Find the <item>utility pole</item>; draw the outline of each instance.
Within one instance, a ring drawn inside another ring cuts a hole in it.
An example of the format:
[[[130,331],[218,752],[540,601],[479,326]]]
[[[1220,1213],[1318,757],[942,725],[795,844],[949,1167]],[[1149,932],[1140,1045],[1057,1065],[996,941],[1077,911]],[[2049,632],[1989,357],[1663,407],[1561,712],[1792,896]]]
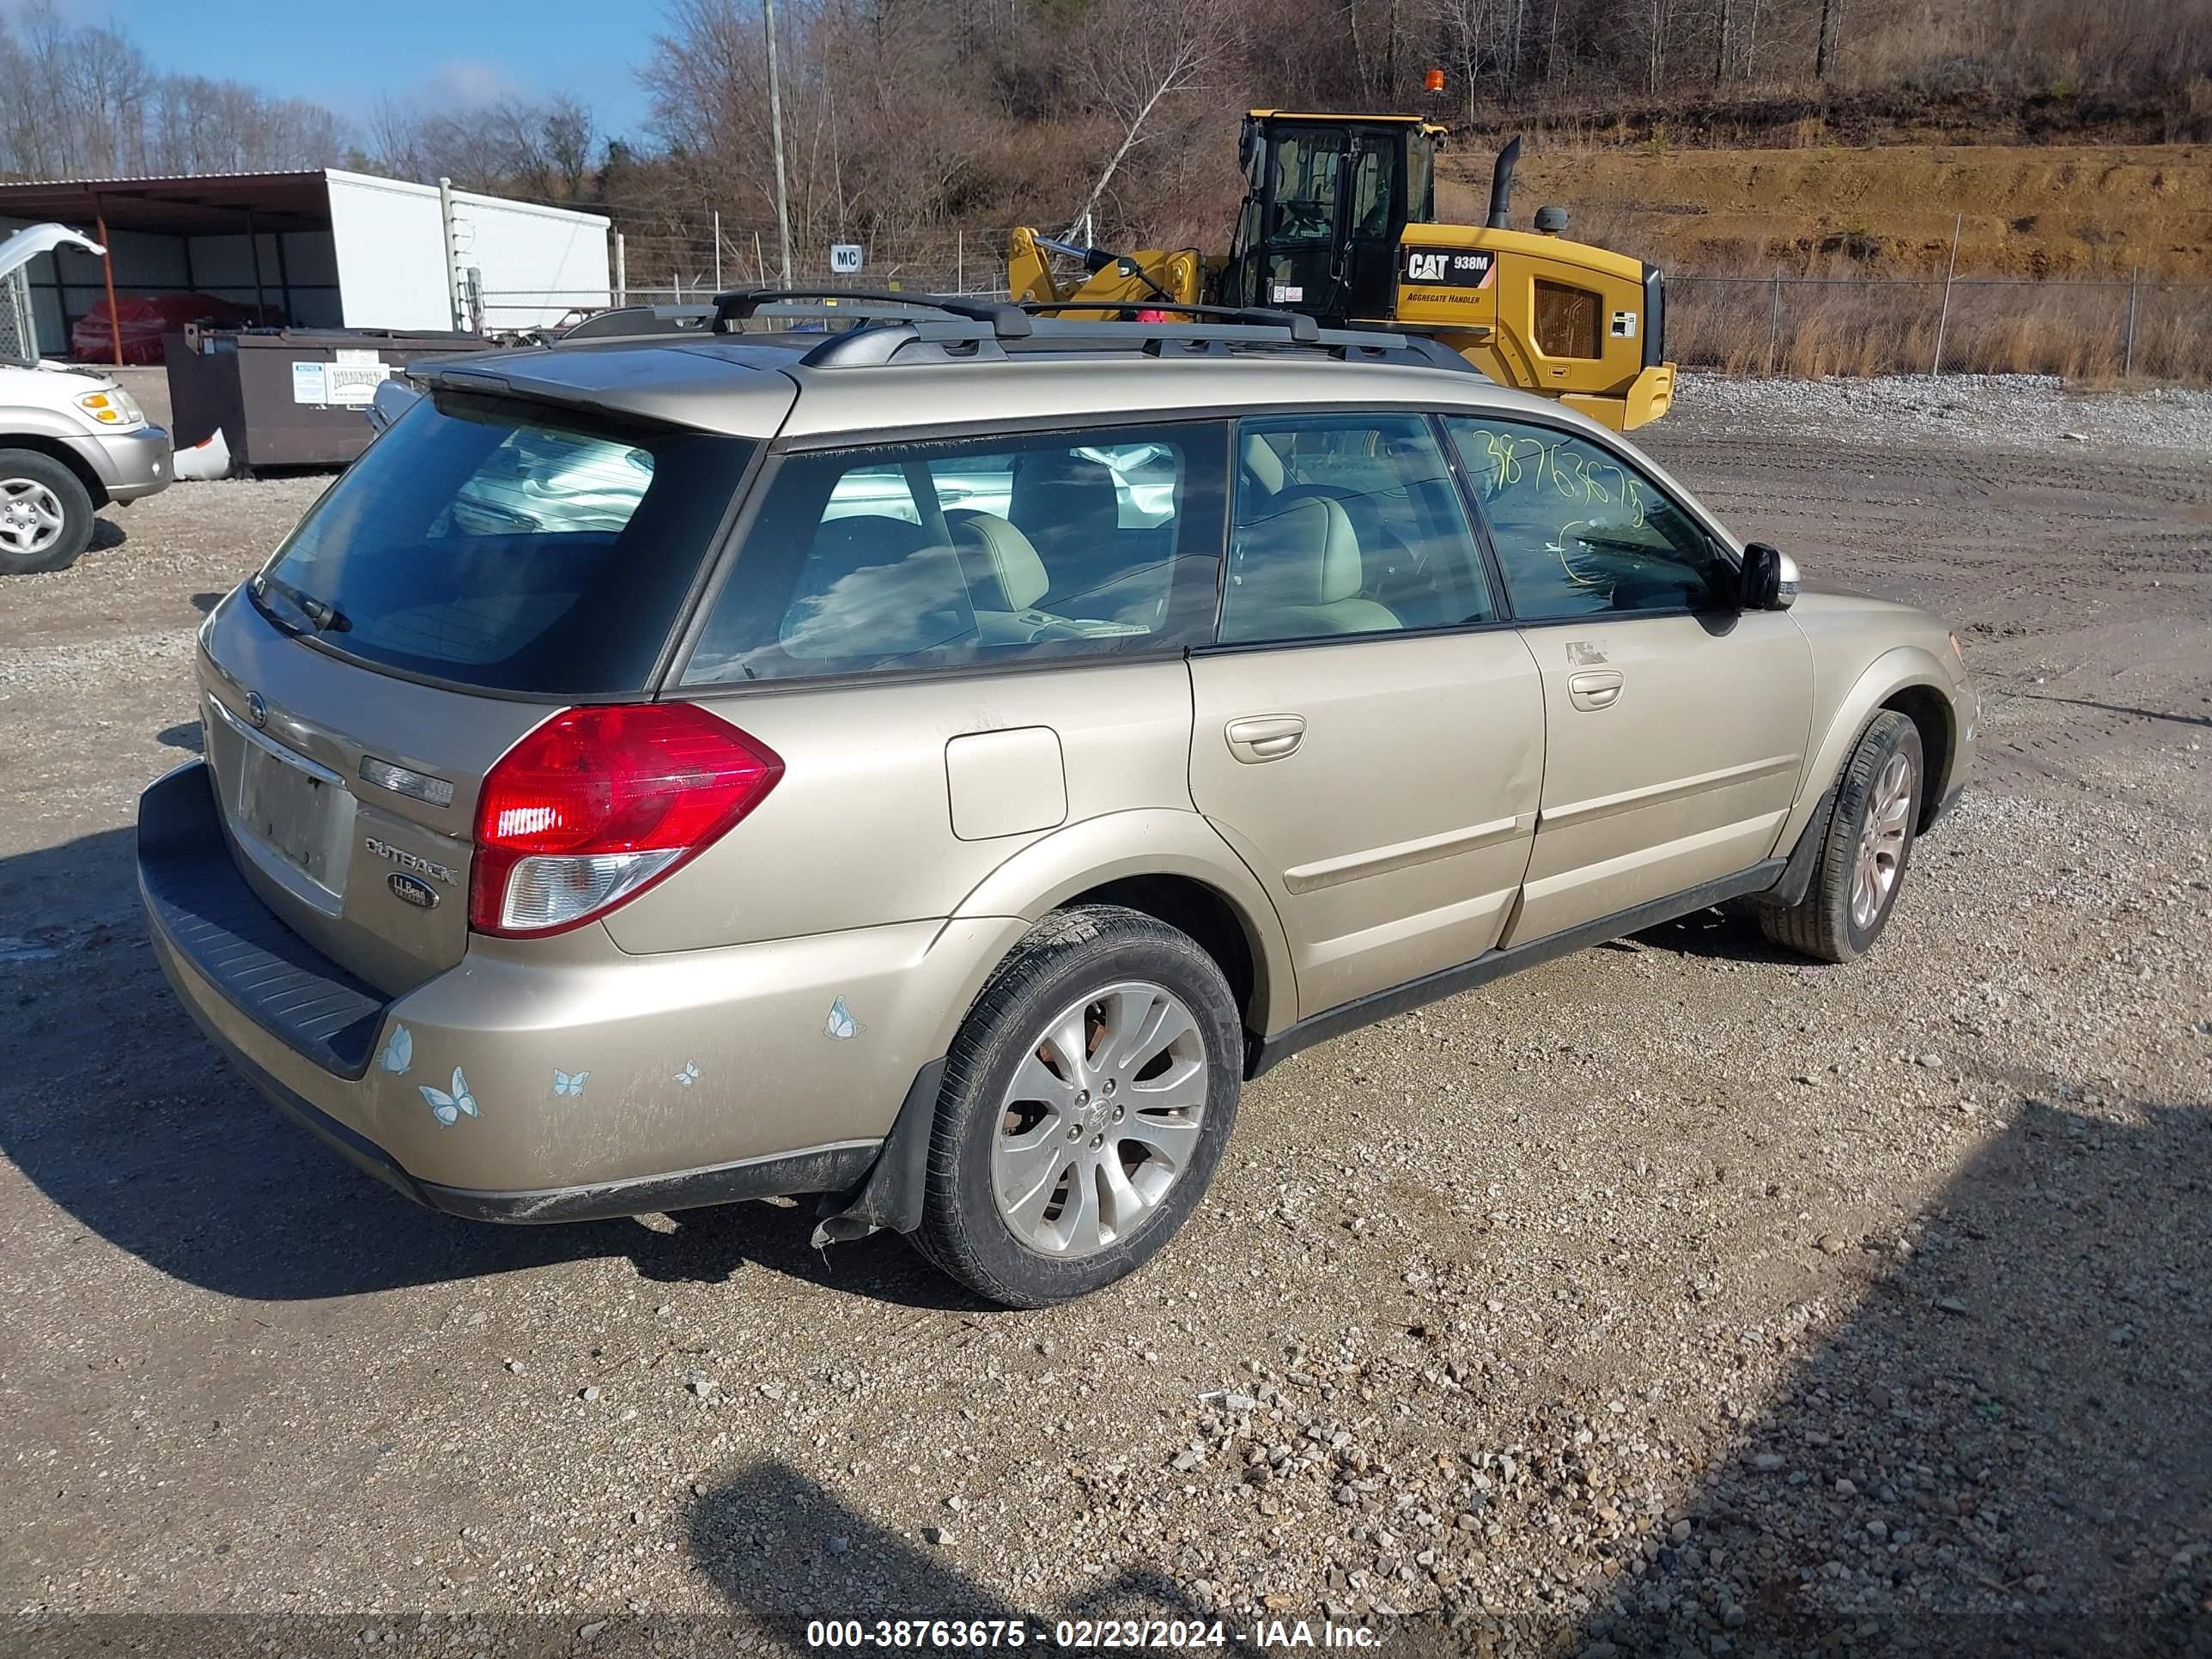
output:
[[[787,288],[792,282],[793,264],[784,149],[778,57],[774,0],[763,0],[771,121],[779,227],[782,283]]]

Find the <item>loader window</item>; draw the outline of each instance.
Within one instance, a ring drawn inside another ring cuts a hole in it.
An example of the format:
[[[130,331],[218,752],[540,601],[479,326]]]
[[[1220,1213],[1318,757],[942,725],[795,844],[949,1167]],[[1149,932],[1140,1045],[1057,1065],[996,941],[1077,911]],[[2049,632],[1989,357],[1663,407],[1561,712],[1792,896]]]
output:
[[[1338,188],[1348,136],[1344,131],[1316,130],[1283,130],[1275,141],[1273,214],[1268,233],[1270,240],[1328,242],[1334,238]]]
[[[1144,651],[1200,641],[1210,629],[1218,568],[1225,465],[1224,427],[1202,422],[1153,428],[1112,428],[798,454],[783,460],[682,678],[688,684],[900,671]]]
[[[1591,291],[1543,279],[1534,281],[1534,331],[1538,350],[1554,358],[1594,360],[1603,356],[1600,296]]]
[[[1417,135],[1408,143],[1407,217],[1410,222],[1425,223],[1434,222],[1434,152],[1431,142]]]
[[[1729,602],[1735,589],[1734,571],[1697,521],[1626,459],[1598,445],[1554,428],[1484,417],[1452,416],[1446,424],[1488,522],[1516,620],[1540,621],[1604,613],[1707,610]]]

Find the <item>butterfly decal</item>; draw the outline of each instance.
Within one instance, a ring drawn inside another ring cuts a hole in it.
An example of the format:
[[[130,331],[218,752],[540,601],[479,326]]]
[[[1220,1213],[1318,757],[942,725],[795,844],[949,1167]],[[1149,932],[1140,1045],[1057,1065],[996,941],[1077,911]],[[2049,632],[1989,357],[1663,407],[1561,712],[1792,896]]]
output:
[[[589,1073],[586,1070],[570,1073],[556,1067],[553,1073],[553,1090],[556,1096],[581,1097]]]
[[[429,1105],[437,1121],[443,1127],[453,1127],[462,1114],[474,1118],[480,1115],[477,1103],[469,1091],[461,1068],[456,1066],[452,1074],[450,1091],[427,1085],[418,1085],[420,1092]]]
[[[411,1034],[404,1024],[396,1025],[380,1057],[380,1061],[385,1070],[396,1075],[404,1074],[411,1065],[413,1043]]]
[[[673,1074],[672,1080],[682,1086],[690,1087],[698,1079],[701,1074],[699,1069],[694,1062],[687,1060],[678,1072]]]
[[[833,1000],[824,1026],[825,1035],[834,1040],[844,1040],[857,1036],[860,1027],[841,996]]]

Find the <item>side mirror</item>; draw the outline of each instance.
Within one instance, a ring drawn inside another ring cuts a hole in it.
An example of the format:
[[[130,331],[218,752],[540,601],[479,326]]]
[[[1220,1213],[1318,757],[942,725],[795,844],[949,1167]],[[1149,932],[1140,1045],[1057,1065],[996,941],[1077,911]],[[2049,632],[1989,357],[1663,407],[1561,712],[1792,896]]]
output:
[[[1794,560],[1770,544],[1754,542],[1745,545],[1741,572],[1740,606],[1742,610],[1785,611],[1792,605],[1800,590],[1800,576]]]

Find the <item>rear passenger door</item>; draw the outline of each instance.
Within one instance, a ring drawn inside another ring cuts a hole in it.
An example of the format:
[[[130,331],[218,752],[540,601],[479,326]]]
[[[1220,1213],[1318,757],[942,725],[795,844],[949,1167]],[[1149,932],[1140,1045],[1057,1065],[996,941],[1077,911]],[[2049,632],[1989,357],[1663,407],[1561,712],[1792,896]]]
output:
[[[1696,517],[1629,458],[1588,436],[1532,422],[1453,416],[1445,423],[1488,525],[1514,615],[1541,672],[1548,735],[1540,814],[1521,905],[1501,942],[1518,945],[1737,874],[1770,855],[1796,793],[1811,722],[1812,660],[1804,636],[1786,613],[1739,610],[1735,566]]]
[[[1473,958],[1493,945],[1522,878],[1536,818],[1544,742],[1540,683],[1527,647],[1501,617],[1434,424],[1419,413],[1342,413],[1241,421],[1227,570],[1216,646],[1194,653],[1190,786],[1197,805],[1270,889],[1291,945],[1304,1017]]]
[[[1183,653],[1210,635],[1223,545],[1227,471],[1225,423],[1204,421],[798,449],[780,454],[757,492],[720,591],[708,600],[676,692],[724,714],[782,758],[781,781],[744,827],[700,856],[728,866],[720,882],[684,882],[647,891],[609,920],[624,948],[665,950],[945,917],[1007,858],[1064,826],[1135,808],[1188,809],[1189,683]],[[1082,515],[1076,492],[1024,491],[1032,467],[1067,474],[1121,462],[1144,475],[1129,510],[1131,540]],[[733,915],[700,915],[691,894],[741,894]]]

